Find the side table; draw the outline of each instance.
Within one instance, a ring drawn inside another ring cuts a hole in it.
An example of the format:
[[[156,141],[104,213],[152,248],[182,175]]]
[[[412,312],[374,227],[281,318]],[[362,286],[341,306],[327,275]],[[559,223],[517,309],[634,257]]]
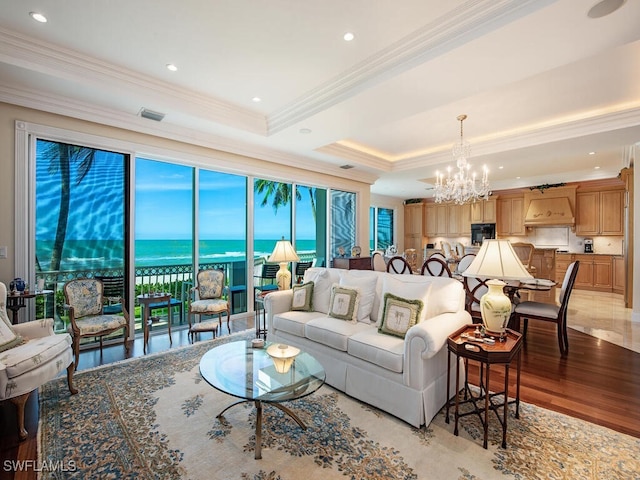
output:
[[[32,299],[36,297],[35,293],[24,293],[16,294],[8,293],[6,300],[6,308],[12,312],[12,324],[20,323],[19,318],[19,312],[21,309],[26,307],[25,299]]]
[[[170,345],[172,345],[171,328],[172,318],[171,297],[171,293],[149,293],[136,296],[141,307],[142,305],[143,315],[142,323],[143,321],[143,353],[146,354],[147,345],[148,345],[150,325],[151,321],[149,317],[150,305],[155,303],[166,302],[168,311],[168,330],[170,341]]]
[[[262,338],[266,341],[267,333],[266,316],[266,312],[264,306],[264,300],[267,295],[272,292],[268,291],[264,292],[256,291],[255,300],[255,320],[256,338]]]
[[[450,335],[447,340],[448,358],[447,392],[449,390],[451,363],[451,354],[455,355],[456,361],[456,385],[459,381],[460,371],[460,364],[459,359],[463,357],[466,373],[464,388],[464,400],[460,401],[460,392],[455,394],[455,420],[454,435],[458,435],[458,419],[468,415],[477,414],[483,426],[484,431],[483,446],[486,450],[488,441],[488,432],[489,410],[493,410],[501,424],[503,432],[502,447],[506,448],[508,408],[509,403],[515,403],[515,418],[519,418],[520,381],[522,338],[522,334],[506,328],[505,340],[501,342],[496,335],[495,343],[490,344],[475,339],[474,335],[477,325],[467,325]],[[505,369],[505,377],[504,392],[489,393],[490,381],[490,367],[494,364],[503,364]],[[468,364],[470,360],[480,362],[479,377],[479,393],[475,394],[471,391],[468,381]],[[508,401],[509,379],[509,370],[511,362],[517,358],[517,369],[516,392],[515,400]],[[472,409],[464,413],[459,413],[459,405],[472,404]],[[449,399],[446,404],[446,423],[449,423],[449,409],[452,403]],[[501,402],[494,399],[499,396],[503,397]],[[491,338],[490,334],[483,338]]]

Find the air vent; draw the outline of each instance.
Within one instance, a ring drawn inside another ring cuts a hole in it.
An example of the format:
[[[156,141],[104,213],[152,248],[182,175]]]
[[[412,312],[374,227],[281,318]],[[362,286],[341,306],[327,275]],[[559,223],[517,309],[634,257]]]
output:
[[[140,117],[160,122],[164,119],[165,114],[158,112],[153,111],[145,108],[140,109]]]
[[[352,165],[347,164],[340,166],[341,169],[345,169],[346,170],[354,168],[354,166]]]

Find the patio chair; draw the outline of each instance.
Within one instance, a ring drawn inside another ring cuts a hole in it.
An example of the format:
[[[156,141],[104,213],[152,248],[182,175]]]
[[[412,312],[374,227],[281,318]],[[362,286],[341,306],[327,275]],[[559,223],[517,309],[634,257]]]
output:
[[[16,407],[19,438],[24,441],[28,435],[24,421],[25,405],[31,393],[45,383],[53,379],[66,367],[68,388],[73,395],[79,391],[73,385],[74,364],[73,360],[72,341],[68,333],[55,334],[53,330],[53,319],[37,320],[15,325],[11,325],[6,312],[7,289],[4,283],[0,282],[0,400],[10,400]]]
[[[266,263],[262,265],[261,274],[253,277],[258,280],[259,284],[254,285],[254,289],[263,293],[269,291],[278,290],[278,286],[275,282],[277,274],[279,270],[279,264],[268,264]],[[266,284],[265,281],[271,282]]]
[[[212,332],[214,339],[217,333],[218,327],[222,328],[222,314],[226,313],[227,317],[227,326],[230,334],[230,302],[222,297],[227,291],[225,284],[225,273],[223,269],[208,269],[197,272],[196,285],[191,291],[197,294],[197,299],[190,302],[188,314],[189,331],[188,333],[190,341],[193,343],[195,335],[204,332]],[[202,315],[217,315],[219,319],[202,321]],[[198,314],[198,323],[193,317]]]
[[[103,309],[103,314],[118,314],[122,312],[122,299],[124,296],[124,276],[96,276],[95,278],[103,282],[103,298],[105,302]]]
[[[102,281],[94,278],[82,278],[69,281],[64,286],[65,304],[64,308],[68,311],[70,324],[68,330],[72,337],[76,370],[79,362],[79,348],[80,340],[85,337],[99,337],[101,355],[103,346],[103,337],[123,329],[123,343],[127,352],[128,350],[127,340],[129,335],[129,316],[123,299],[119,300],[123,314],[105,314],[103,310],[104,304],[104,287]]]
[[[296,283],[302,283],[304,276],[306,270],[312,266],[313,261],[309,261],[305,262],[298,262],[296,265],[295,271]]]

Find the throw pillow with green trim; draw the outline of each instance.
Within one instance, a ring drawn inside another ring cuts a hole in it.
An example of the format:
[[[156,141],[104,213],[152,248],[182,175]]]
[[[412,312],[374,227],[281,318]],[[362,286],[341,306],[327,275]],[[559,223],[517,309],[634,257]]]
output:
[[[0,352],[10,349],[23,343],[23,338],[15,332],[7,316],[4,303],[0,307]]]
[[[424,303],[420,300],[416,299],[407,299],[388,293],[384,294],[384,303],[382,320],[378,330],[379,333],[405,338],[406,333],[412,326],[416,324],[424,307]]]
[[[313,311],[313,300],[314,282],[310,281],[301,285],[294,285],[292,289],[293,291],[292,307],[291,310],[294,311]]]
[[[331,294],[328,315],[331,317],[355,323],[357,323],[357,317],[360,293],[358,288],[351,288],[334,284],[331,289]]]

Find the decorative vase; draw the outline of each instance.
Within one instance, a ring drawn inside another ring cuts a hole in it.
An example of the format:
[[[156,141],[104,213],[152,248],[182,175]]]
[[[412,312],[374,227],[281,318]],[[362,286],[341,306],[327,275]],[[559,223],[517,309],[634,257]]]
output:
[[[14,280],[10,282],[10,290],[13,291],[23,292],[25,289],[25,282],[20,278],[14,278]]]
[[[487,284],[489,291],[480,299],[480,306],[484,327],[489,332],[497,334],[503,334],[505,330],[511,314],[511,301],[504,293],[503,289],[506,284],[499,280],[488,280]]]

